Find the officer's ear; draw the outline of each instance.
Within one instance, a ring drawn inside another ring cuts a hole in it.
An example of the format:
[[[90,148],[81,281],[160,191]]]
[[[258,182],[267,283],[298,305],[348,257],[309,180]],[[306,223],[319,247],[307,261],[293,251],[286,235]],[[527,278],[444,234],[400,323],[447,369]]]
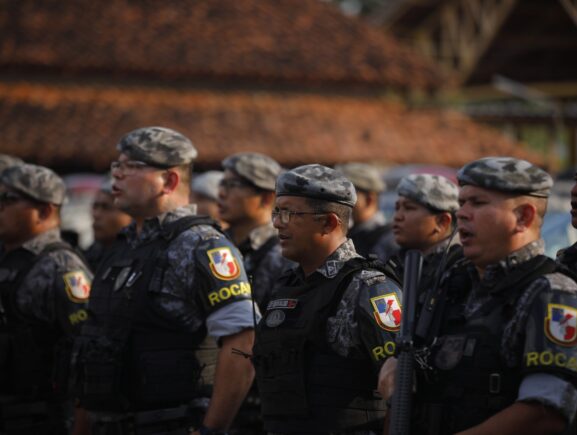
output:
[[[260,205],[263,207],[270,208],[274,207],[275,199],[275,193],[271,191],[263,191],[260,195]]]
[[[333,232],[337,229],[342,226],[342,222],[336,213],[331,212],[327,212],[326,215],[319,216],[322,219],[324,219],[323,230],[322,229],[323,234],[329,234]]]
[[[163,193],[168,194],[172,192],[177,188],[180,183],[180,175],[177,170],[169,169],[162,173],[162,177],[164,182],[164,185],[162,191]]]
[[[446,233],[449,228],[451,228],[452,218],[452,217],[451,213],[447,212],[440,212],[442,213],[437,213],[435,216],[435,221],[439,232],[443,234]]]
[[[516,217],[516,221],[515,232],[521,232],[526,230],[532,226],[535,220],[537,215],[537,211],[536,207],[533,203],[529,202],[522,202],[516,206],[513,210]]]

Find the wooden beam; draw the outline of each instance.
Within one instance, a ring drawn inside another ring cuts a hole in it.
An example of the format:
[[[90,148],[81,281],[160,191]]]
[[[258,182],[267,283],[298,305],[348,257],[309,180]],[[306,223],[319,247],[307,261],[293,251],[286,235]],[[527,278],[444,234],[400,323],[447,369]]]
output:
[[[438,11],[429,18],[418,32],[416,36],[415,43],[420,50],[434,59],[446,70],[453,74],[458,82],[464,82],[471,73],[475,65],[493,40],[501,26],[516,4],[518,0],[451,0],[440,5]],[[576,2],[577,0],[566,0]]]

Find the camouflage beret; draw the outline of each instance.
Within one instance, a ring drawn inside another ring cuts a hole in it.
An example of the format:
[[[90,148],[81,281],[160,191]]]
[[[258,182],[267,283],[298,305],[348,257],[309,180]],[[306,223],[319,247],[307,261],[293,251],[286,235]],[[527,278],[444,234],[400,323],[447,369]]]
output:
[[[223,168],[233,171],[239,176],[257,187],[265,190],[274,191],[277,177],[282,171],[281,166],[273,159],[263,154],[251,152],[235,154],[224,159],[222,163]]]
[[[131,159],[141,161],[151,165],[166,168],[191,163],[197,156],[197,151],[190,140],[180,133],[174,130],[162,127],[145,127],[133,131],[125,135],[120,141],[117,146],[118,151],[125,154]]]
[[[357,190],[362,190],[372,192],[381,192],[385,190],[386,186],[382,178],[379,170],[373,165],[362,163],[348,163],[335,166],[335,169],[343,173],[353,184]]]
[[[218,192],[219,184],[223,177],[223,172],[219,171],[208,171],[201,174],[195,175],[191,183],[191,190],[206,197],[216,200],[218,199]]]
[[[459,208],[458,197],[458,187],[446,177],[438,175],[426,174],[413,174],[403,177],[400,181],[397,187],[397,191],[398,195],[408,198],[428,208],[435,210],[453,212]]]
[[[464,166],[458,171],[457,178],[460,185],[469,185],[478,186],[487,189],[522,195],[526,195],[545,198],[549,196],[553,183],[551,176],[545,171],[527,161],[509,157],[487,157],[472,162]]]
[[[355,205],[357,198],[356,192],[353,184],[340,172],[322,165],[316,164],[311,164],[295,168],[280,175],[277,180],[276,191],[276,196],[299,196],[339,203],[352,207]]]
[[[24,163],[21,159],[5,154],[0,154],[0,172],[1,172],[9,167],[14,166],[14,165]]]
[[[0,174],[0,183],[38,201],[60,205],[64,202],[66,194],[66,187],[64,181],[55,173],[51,170],[45,167],[29,164],[21,164],[7,168]]]

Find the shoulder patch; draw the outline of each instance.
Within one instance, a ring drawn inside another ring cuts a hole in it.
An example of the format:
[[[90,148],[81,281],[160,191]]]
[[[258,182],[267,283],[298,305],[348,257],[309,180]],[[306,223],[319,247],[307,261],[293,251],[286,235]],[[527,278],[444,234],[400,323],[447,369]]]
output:
[[[370,300],[374,310],[374,314],[376,322],[382,329],[393,332],[400,330],[401,316],[401,309],[396,293],[389,293],[381,296],[371,298]]]
[[[557,344],[564,346],[574,346],[577,342],[577,309],[569,306],[559,304],[549,303],[547,310],[547,316],[545,319],[545,333],[548,339]]]
[[[207,253],[210,263],[210,268],[215,277],[221,280],[233,280],[239,277],[241,272],[238,261],[237,260],[229,247],[220,247],[214,249],[208,250]]]
[[[65,284],[67,294],[69,299],[74,302],[85,302],[89,298],[91,287],[91,281],[87,276],[84,271],[80,270],[65,273],[63,277]]]

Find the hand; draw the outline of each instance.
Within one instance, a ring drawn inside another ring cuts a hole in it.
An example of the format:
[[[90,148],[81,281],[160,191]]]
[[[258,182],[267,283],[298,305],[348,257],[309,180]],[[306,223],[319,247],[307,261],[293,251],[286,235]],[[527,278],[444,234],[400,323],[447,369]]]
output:
[[[379,374],[378,385],[377,389],[382,396],[384,400],[389,400],[392,396],[394,392],[395,382],[396,369],[398,361],[395,357],[389,357],[385,362],[381,368]]]

